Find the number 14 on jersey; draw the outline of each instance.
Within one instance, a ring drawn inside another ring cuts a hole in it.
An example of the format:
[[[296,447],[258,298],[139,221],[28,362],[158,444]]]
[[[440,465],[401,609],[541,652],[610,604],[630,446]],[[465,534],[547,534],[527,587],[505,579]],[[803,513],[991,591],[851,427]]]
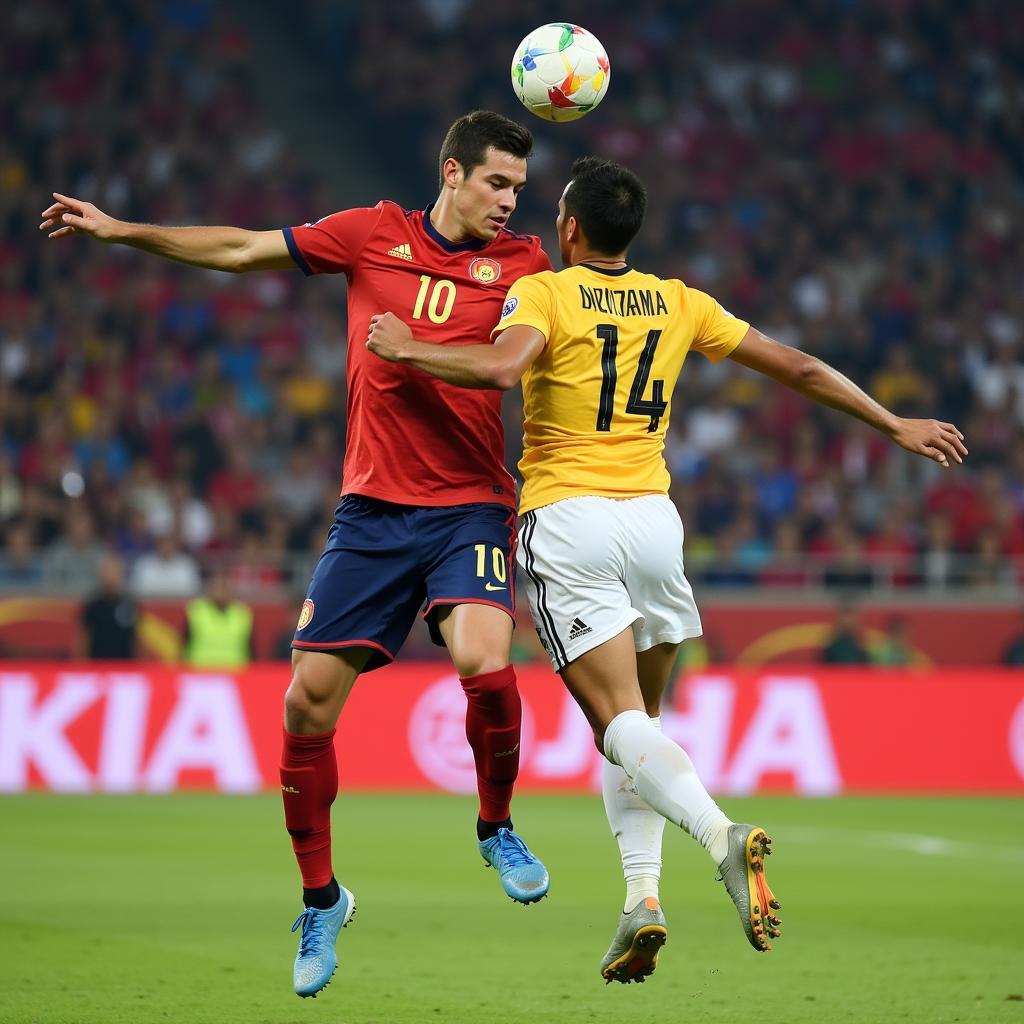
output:
[[[652,399],[644,398],[655,354],[662,331],[651,329],[648,334],[636,368],[625,410],[627,414],[650,417],[648,432],[656,432],[669,403],[664,399],[664,379],[652,380]],[[610,432],[614,411],[614,404],[618,373],[617,360],[619,337],[618,326],[611,324],[598,324],[596,330],[597,335],[604,343],[602,353],[602,382],[597,419],[596,430],[600,432]]]

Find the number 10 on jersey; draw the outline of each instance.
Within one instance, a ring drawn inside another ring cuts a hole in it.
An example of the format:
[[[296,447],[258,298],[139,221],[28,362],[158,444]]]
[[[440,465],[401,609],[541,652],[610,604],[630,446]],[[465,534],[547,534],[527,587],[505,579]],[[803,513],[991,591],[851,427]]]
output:
[[[438,324],[445,323],[450,317],[456,297],[456,286],[452,281],[445,279],[435,280],[428,275],[420,275],[420,285],[413,312],[413,319],[422,319],[425,307],[427,315],[432,322]]]

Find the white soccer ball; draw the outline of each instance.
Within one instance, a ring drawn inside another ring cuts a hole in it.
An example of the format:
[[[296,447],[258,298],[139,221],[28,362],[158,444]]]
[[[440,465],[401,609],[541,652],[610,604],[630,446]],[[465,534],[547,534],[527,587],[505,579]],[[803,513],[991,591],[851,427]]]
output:
[[[546,120],[560,122],[576,120],[595,108],[605,96],[610,78],[610,64],[604,48],[594,35],[579,26],[567,23],[554,23],[541,26],[527,35],[515,52],[511,68],[513,88],[518,98],[529,111]]]

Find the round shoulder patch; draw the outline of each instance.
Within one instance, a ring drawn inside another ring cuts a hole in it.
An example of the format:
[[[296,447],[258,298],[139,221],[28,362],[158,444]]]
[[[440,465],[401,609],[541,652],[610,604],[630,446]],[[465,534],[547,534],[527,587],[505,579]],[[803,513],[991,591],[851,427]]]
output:
[[[307,598],[303,603],[297,626],[297,631],[300,631],[310,624],[314,611],[314,602]]]
[[[503,319],[511,315],[516,309],[518,305],[518,298],[515,296],[508,298],[503,307],[502,312],[502,319]]]

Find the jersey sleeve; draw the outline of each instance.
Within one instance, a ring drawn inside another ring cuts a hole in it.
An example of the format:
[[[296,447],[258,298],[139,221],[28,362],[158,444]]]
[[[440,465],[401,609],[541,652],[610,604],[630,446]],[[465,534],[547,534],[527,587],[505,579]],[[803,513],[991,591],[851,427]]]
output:
[[[358,208],[337,212],[312,223],[282,229],[289,251],[296,264],[307,276],[320,273],[349,273],[381,215],[381,204],[373,208]]]
[[[548,271],[553,271],[553,267],[549,258],[543,247],[538,246],[532,265],[528,273],[531,274],[536,274]]]
[[[555,306],[554,296],[548,283],[551,273],[547,273],[525,276],[516,281],[508,291],[499,321],[492,331],[492,339],[510,326],[522,325],[534,327],[544,335],[546,342],[551,336],[554,322]]]
[[[727,311],[711,296],[696,289],[688,288],[687,293],[694,312],[695,328],[692,350],[700,352],[713,362],[717,362],[728,355],[737,347],[749,328],[750,324],[737,318]]]

